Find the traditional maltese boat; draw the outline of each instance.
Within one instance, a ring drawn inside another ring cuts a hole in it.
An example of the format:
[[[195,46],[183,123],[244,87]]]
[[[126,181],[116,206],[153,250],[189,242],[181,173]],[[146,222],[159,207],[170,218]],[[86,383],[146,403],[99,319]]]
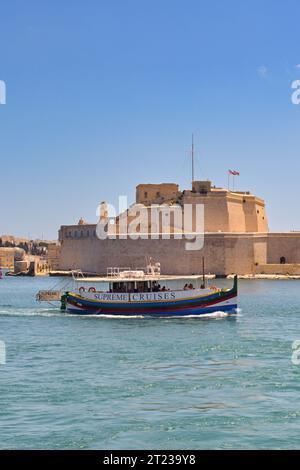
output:
[[[110,268],[111,272],[107,277],[97,279],[80,277],[75,279],[77,286],[73,292],[66,292],[61,298],[62,308],[72,314],[122,316],[148,316],[152,317],[167,316],[199,316],[216,312],[223,312],[234,315],[237,311],[237,276],[234,277],[233,287],[229,288],[218,288],[214,286],[205,287],[205,278],[200,276],[187,277],[163,276],[156,272],[145,272],[141,270],[132,271],[128,269]],[[98,286],[105,283],[108,288],[102,291]],[[181,282],[185,286],[181,288],[173,287]]]

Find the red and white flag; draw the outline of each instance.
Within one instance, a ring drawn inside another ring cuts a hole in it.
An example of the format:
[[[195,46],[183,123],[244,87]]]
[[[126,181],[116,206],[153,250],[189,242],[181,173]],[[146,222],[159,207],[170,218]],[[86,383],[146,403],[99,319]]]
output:
[[[234,170],[230,170],[229,168],[228,172],[229,170],[229,174],[236,176],[239,176],[240,175],[239,171]]]

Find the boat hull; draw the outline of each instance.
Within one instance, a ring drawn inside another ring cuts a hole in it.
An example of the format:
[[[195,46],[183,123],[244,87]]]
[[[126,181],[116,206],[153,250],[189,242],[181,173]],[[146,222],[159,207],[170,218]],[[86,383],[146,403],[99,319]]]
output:
[[[87,310],[67,303],[67,312],[71,314],[90,315],[98,315],[106,316],[104,315],[123,316],[125,317],[130,316],[140,316],[144,317],[148,316],[155,317],[165,317],[170,316],[174,317],[187,316],[198,316],[205,315],[217,312],[223,312],[234,316],[237,312],[237,303],[231,303],[227,305],[214,306],[210,307],[194,309],[186,309],[178,311],[167,311],[163,310],[142,312],[143,313],[132,310],[133,311],[112,311],[114,310],[104,311],[103,310],[95,311]]]
[[[193,297],[179,293],[170,292],[163,295],[156,294],[154,301],[154,294],[120,294],[120,299],[118,300],[111,294],[99,294],[95,293],[82,295],[73,293],[66,293],[66,311],[72,314],[95,315],[134,316],[150,316],[154,317],[163,316],[198,316],[218,312],[224,312],[230,314],[235,314],[237,310],[237,290],[234,288],[230,290],[213,292],[204,294],[200,291],[193,293]],[[135,299],[142,295],[143,300],[137,301]]]

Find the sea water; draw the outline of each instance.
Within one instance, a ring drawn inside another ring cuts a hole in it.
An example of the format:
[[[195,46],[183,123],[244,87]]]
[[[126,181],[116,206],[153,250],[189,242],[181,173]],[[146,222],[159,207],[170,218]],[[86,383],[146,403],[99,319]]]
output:
[[[199,318],[126,318],[128,319],[72,316],[61,312],[57,308],[35,302],[35,294],[40,289],[48,289],[54,282],[48,278],[5,278],[0,281],[0,343],[5,346],[5,360],[0,358],[0,449],[261,449],[294,449],[300,447],[300,368],[296,350],[293,356],[292,343],[300,338],[300,281],[240,281],[239,312],[236,318],[224,317],[221,312],[213,317]],[[218,284],[230,286],[233,281],[223,281]]]

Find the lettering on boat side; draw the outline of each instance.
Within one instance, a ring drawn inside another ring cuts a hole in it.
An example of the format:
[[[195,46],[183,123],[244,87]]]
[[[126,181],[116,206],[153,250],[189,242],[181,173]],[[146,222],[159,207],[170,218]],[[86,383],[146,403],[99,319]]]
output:
[[[0,80],[0,105],[2,105],[6,104],[6,85],[4,81],[2,80]]]
[[[0,366],[6,364],[6,346],[4,341],[0,340]]]
[[[295,340],[292,344],[292,351],[291,362],[295,365],[299,365],[300,363],[300,340]]]
[[[129,298],[128,294],[122,293],[102,293],[98,294],[94,294],[94,298],[97,300],[110,301],[128,301],[129,299]]]
[[[196,296],[198,291],[194,290],[195,291],[178,292],[163,292],[141,293],[133,293],[129,294],[123,293],[96,293],[90,294],[90,298],[101,301],[130,302],[128,301],[136,302],[149,301],[170,300],[178,298],[179,299],[192,296]]]
[[[177,298],[175,292],[159,292],[155,293],[135,293],[130,295],[130,299],[133,301],[145,301],[150,300],[148,301],[155,300],[168,300]]]

